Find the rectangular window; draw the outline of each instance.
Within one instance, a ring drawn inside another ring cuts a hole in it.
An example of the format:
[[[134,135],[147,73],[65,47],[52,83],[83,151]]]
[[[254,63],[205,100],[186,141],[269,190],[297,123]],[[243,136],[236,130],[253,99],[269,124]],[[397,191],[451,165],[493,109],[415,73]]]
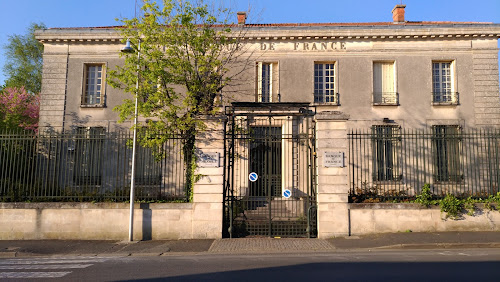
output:
[[[381,181],[400,180],[402,176],[399,165],[399,156],[401,156],[401,134],[399,126],[392,126],[383,125],[379,126],[373,126],[372,129],[373,163],[373,181]]]
[[[105,128],[101,127],[79,127],[77,130],[75,140],[75,150],[74,173],[74,180],[77,185],[101,185],[104,153]]]
[[[396,89],[394,62],[373,62],[373,103],[381,105],[399,105],[398,97]]]
[[[104,71],[104,64],[85,64],[84,85],[84,94],[82,98],[82,105],[104,105],[104,80],[105,76]]]
[[[453,62],[433,62],[432,65],[433,96],[433,103],[457,103],[458,101],[457,96],[454,90],[453,66]]]
[[[137,146],[136,161],[135,180],[137,185],[151,186],[155,186],[160,185],[161,181],[162,162],[156,159],[151,148]]]
[[[278,84],[277,81],[278,77],[277,72],[277,63],[257,62],[257,102],[262,102],[266,103],[269,102],[273,102],[277,93],[277,88]]]
[[[434,169],[434,180],[438,182],[449,181],[462,181],[462,176],[460,162],[460,155],[461,157],[460,147],[461,139],[459,126],[451,125],[437,125],[433,127],[433,147]]]
[[[336,98],[335,75],[335,63],[314,63],[314,103],[337,103]]]

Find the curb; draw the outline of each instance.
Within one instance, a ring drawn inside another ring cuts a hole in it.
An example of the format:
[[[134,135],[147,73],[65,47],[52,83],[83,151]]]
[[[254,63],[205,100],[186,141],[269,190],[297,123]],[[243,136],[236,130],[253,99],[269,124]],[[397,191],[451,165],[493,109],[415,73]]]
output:
[[[431,244],[400,244],[383,246],[371,248],[364,248],[367,249],[427,249],[440,248],[444,249],[461,248],[500,248],[500,243],[435,243]]]
[[[12,258],[16,257],[17,252],[0,252],[0,258]]]

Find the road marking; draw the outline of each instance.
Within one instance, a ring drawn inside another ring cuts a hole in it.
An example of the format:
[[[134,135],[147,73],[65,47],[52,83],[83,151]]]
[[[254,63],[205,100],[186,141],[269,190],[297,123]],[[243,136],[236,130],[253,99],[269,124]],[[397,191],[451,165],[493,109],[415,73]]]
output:
[[[86,268],[91,266],[95,263],[103,262],[108,260],[107,258],[85,257],[70,257],[66,258],[47,258],[25,259],[10,259],[0,260],[0,270],[5,270],[0,273],[0,279],[7,279],[47,278],[61,278],[73,272],[71,271],[36,271],[39,270],[57,270],[80,269]],[[20,270],[34,270],[32,271],[18,271]]]
[[[92,264],[73,264],[63,265],[59,264],[55,265],[43,265],[37,264],[39,265],[34,264],[36,265],[0,265],[0,270],[4,270],[13,269],[17,270],[26,269],[79,269],[88,267],[94,265]]]
[[[23,279],[30,278],[60,278],[65,276],[66,275],[72,273],[70,272],[0,272],[0,278],[19,278]]]
[[[0,261],[0,265],[24,264],[54,264],[69,263],[73,263],[77,264],[80,263],[99,262],[103,262],[107,260],[105,259],[83,259],[85,260],[77,259],[49,259],[51,260],[25,259],[20,260],[12,259],[7,259],[9,260]]]

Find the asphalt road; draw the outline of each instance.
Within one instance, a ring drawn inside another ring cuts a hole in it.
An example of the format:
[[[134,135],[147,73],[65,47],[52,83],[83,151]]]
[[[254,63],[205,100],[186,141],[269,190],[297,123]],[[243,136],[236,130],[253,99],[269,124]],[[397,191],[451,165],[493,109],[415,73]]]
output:
[[[500,249],[484,249],[422,250],[390,250],[384,251],[342,252],[315,254],[232,255],[215,255],[211,254],[189,255],[178,255],[147,257],[40,257],[17,259],[0,259],[0,281],[18,281],[29,278],[39,278],[35,281],[220,281],[389,281],[500,281]]]

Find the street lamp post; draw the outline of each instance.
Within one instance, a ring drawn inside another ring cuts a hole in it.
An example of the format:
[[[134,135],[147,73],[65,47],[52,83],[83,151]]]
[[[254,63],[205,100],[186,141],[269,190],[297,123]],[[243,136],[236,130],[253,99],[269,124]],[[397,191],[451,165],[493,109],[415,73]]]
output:
[[[132,242],[133,240],[133,227],[134,213],[135,191],[134,192],[135,184],[136,149],[137,139],[137,132],[138,110],[138,101],[140,69],[140,56],[141,42],[139,38],[137,53],[138,60],[137,63],[137,75],[136,84],[135,107],[134,117],[133,138],[132,160],[131,169],[130,197],[130,205],[129,228],[129,241]],[[121,52],[128,53],[134,52],[134,49],[130,45],[130,40],[127,39],[126,46],[121,49]]]

